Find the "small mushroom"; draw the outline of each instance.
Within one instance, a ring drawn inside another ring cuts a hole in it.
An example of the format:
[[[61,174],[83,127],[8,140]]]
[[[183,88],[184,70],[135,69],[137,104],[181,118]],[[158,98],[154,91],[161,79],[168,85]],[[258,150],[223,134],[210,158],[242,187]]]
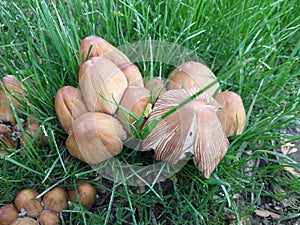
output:
[[[159,98],[155,104],[152,112],[144,125],[145,128],[154,120],[161,119],[154,128],[143,141],[142,145],[143,151],[147,150],[154,149],[155,153],[155,159],[175,164],[180,160],[186,158],[189,153],[194,155],[194,162],[198,169],[203,173],[204,177],[209,178],[215,168],[226,153],[228,146],[228,139],[226,137],[216,113],[220,109],[220,104],[211,97],[204,94],[198,96],[183,106],[179,107],[179,104],[199,92],[202,89],[196,88],[190,89],[177,89],[164,92]],[[176,109],[176,111],[166,117],[162,115],[170,111]]]
[[[216,78],[212,71],[206,66],[203,64],[198,62],[190,61],[184,63],[180,65],[169,74],[168,77],[167,90],[177,89],[181,89],[198,88],[203,89],[210,85],[214,82],[216,82]],[[218,81],[204,92],[210,96],[214,96],[213,95],[219,92],[220,87]]]
[[[40,126],[40,122],[32,118],[27,118],[24,128],[25,133],[22,134],[20,141],[20,145],[21,147],[26,145],[30,142],[33,142],[34,145],[37,146],[41,145],[41,143],[46,143],[47,141],[47,139],[42,130]]]
[[[4,87],[2,89],[0,85],[0,120],[11,122],[13,125],[16,124],[15,115],[14,117],[13,111],[10,105],[11,102],[13,106],[13,107],[17,109],[21,109],[22,105],[20,104],[20,100],[24,98],[26,94],[25,92],[25,88],[22,84],[22,83],[17,80],[15,76],[11,75],[4,76],[1,81]]]
[[[8,153],[4,150],[7,148],[14,148],[14,143],[12,137],[12,131],[9,127],[4,124],[0,124],[0,152],[4,154],[6,154]]]
[[[39,224],[42,225],[60,225],[61,223],[61,221],[58,213],[54,211],[50,210],[43,210],[41,214],[38,219]]]
[[[245,124],[246,120],[246,114],[243,102],[240,96],[237,94],[233,92],[229,91],[223,91],[225,92],[221,92],[214,98],[222,105],[222,109],[217,112],[218,117],[221,122],[223,128],[227,137],[232,136],[238,135],[242,134]]]
[[[93,205],[96,199],[96,189],[94,185],[93,185],[89,182],[82,180],[78,180],[76,183],[78,192],[78,196],[76,192],[76,191],[72,189],[68,190],[68,193],[70,201],[75,202],[78,204],[80,202],[81,205],[87,209],[90,209]]]
[[[38,197],[38,192],[32,189],[22,189],[17,195],[14,202],[15,202],[16,207],[20,212],[22,208],[23,209],[25,210],[27,216],[33,218],[38,217],[43,210],[43,207],[41,203],[41,199],[36,199],[37,195]]]
[[[64,131],[68,132],[68,133],[72,130],[72,126],[73,120],[78,118],[81,115],[87,112],[88,112],[87,108],[83,99],[82,93],[80,89],[72,87],[73,86],[65,86],[57,91],[55,99],[55,106],[56,114],[61,125]]]
[[[94,61],[92,65],[85,70],[80,79],[79,84],[87,107],[89,111],[94,112],[98,111],[103,112],[110,114],[115,113],[117,109],[117,105],[120,101],[122,97],[124,92],[127,88],[128,84],[126,77],[122,71],[114,64],[110,61],[102,57],[97,57]]]
[[[53,210],[54,211],[59,212],[66,209],[67,207],[67,193],[65,189],[60,187],[55,187],[45,194],[43,198],[44,208],[45,209]]]
[[[18,218],[18,212],[14,205],[12,204],[7,204],[9,205],[4,205],[0,207],[0,224],[3,225],[8,225],[10,224]]]
[[[9,225],[39,225],[38,221],[32,218],[28,217],[24,217],[22,218],[18,218]]]
[[[142,116],[150,100],[149,91],[148,89],[144,88],[132,87],[128,87],[124,93],[124,94],[120,103],[120,105],[128,110],[134,114],[139,118]],[[135,124],[136,120],[128,113],[121,108],[118,108],[117,114],[120,118],[120,122],[121,120],[124,126],[124,127],[129,134],[131,134],[130,124]]]
[[[128,83],[128,86],[133,86],[141,88],[145,87],[144,86],[142,75],[138,67],[134,64],[122,64],[118,66],[125,75],[127,79]]]
[[[164,92],[166,88],[165,87],[165,82],[162,78],[158,77],[154,77],[152,80],[152,93],[151,92],[152,97],[152,101],[155,102],[158,97]],[[145,82],[145,88],[149,90],[150,91],[151,86],[151,82],[150,80],[147,80],[146,84]]]
[[[126,133],[120,121],[112,116],[105,113],[97,112],[90,112],[82,115],[73,122],[73,132],[70,133],[66,143],[67,148],[70,154],[84,162],[92,164],[97,164],[119,154],[123,150],[123,145],[122,141],[126,139]]]
[[[102,38],[97,36],[88,36],[82,40],[80,47],[79,57],[79,61],[84,62],[84,61],[93,57],[104,57],[111,61],[116,65],[126,64],[130,64],[130,61],[126,55],[118,49]]]

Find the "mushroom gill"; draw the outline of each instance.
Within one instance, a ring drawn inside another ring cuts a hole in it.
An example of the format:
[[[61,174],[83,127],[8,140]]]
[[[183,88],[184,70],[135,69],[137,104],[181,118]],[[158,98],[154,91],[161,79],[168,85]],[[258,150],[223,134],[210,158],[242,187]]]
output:
[[[216,100],[205,94],[201,94],[196,97],[183,106],[179,107],[182,102],[189,98],[196,95],[201,89],[197,88],[189,89],[176,89],[167,91],[163,93],[155,104],[153,110],[145,124],[144,128],[155,120],[160,119],[158,123],[143,141],[142,148],[144,151],[154,149],[155,153],[154,158],[161,161],[166,161],[175,165],[180,160],[186,158],[188,153],[194,154],[194,162],[198,169],[203,173],[204,177],[209,178],[211,174],[225,154],[228,147],[228,140],[223,130],[216,113],[221,106]],[[163,115],[174,108],[177,110],[166,117]]]

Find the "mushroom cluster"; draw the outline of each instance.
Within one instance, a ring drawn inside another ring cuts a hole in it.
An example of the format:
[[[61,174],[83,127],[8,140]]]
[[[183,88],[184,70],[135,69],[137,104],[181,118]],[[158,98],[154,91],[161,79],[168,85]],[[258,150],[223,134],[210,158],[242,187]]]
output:
[[[227,137],[242,134],[246,118],[246,114],[241,97],[236,93],[229,91],[221,91],[220,86],[213,72],[204,64],[192,61],[183,63],[175,68],[167,77],[166,81],[156,77],[144,84],[142,76],[137,66],[128,59],[125,54],[100,37],[90,36],[83,39],[78,56],[81,63],[78,78],[79,88],[65,86],[57,92],[55,103],[56,112],[61,125],[68,134],[66,145],[70,154],[83,161],[90,164],[97,164],[121,153],[125,139],[133,134],[133,130],[149,131],[145,136],[142,142],[142,151],[154,150],[156,159],[174,164],[190,155],[192,155],[197,168],[203,173],[204,177],[209,178],[214,169],[226,153],[229,143]],[[154,102],[154,106],[149,110],[149,102]],[[145,110],[150,113],[148,119]]]
[[[46,138],[43,134],[40,127],[40,123],[36,120],[28,117],[24,118],[21,112],[24,110],[24,105],[21,101],[26,98],[27,94],[27,90],[20,81],[18,81],[16,77],[12,75],[7,75],[1,79],[0,94],[0,153],[4,154],[8,154],[9,151],[19,146],[24,146],[30,141],[34,141],[34,144],[38,145],[46,142]],[[15,113],[18,115],[19,119],[17,124]]]
[[[95,187],[91,183],[80,180],[76,182],[77,186],[77,191],[73,189],[66,190],[61,187],[56,187],[47,192],[42,198],[38,198],[39,194],[38,192],[32,189],[27,188],[20,191],[15,197],[14,204],[10,204],[4,205],[0,208],[0,225],[59,225],[62,223],[61,218],[61,212],[69,207],[72,208],[73,206],[72,202],[76,204],[80,203],[84,207],[87,209],[90,209],[94,203],[96,198],[96,191]],[[68,199],[72,203],[68,205]]]
[[[66,86],[58,90],[55,99],[55,107],[57,116],[64,131],[68,132],[68,137],[66,141],[67,148],[70,154],[84,162],[91,164],[97,164],[118,154],[123,150],[123,142],[127,137],[127,133],[131,133],[131,126],[136,122],[136,118],[141,116],[150,99],[150,95],[149,90],[144,87],[142,76],[137,66],[129,61],[127,56],[102,38],[95,36],[88,36],[81,42],[80,49],[79,58],[88,60],[83,60],[79,70],[78,79],[79,87]]]

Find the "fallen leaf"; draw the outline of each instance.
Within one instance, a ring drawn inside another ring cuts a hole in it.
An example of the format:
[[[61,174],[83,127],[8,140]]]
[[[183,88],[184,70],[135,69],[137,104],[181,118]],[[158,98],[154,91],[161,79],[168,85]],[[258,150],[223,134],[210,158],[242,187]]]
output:
[[[276,219],[280,218],[280,215],[267,210],[255,210],[256,215],[264,218],[271,217]]]

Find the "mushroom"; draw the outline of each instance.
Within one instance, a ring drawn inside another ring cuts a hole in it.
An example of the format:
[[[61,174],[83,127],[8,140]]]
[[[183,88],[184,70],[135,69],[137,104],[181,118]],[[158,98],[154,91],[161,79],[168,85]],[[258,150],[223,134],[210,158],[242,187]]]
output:
[[[4,205],[0,207],[0,224],[3,225],[8,225],[12,223],[12,222],[18,218],[18,212],[14,205],[12,204],[7,204],[9,205]]]
[[[61,223],[61,221],[58,213],[54,211],[50,210],[43,210],[41,214],[38,219],[39,224],[42,225],[60,225]]]
[[[0,87],[0,120],[11,122],[13,125],[17,123],[16,122],[14,114],[12,109],[10,105],[12,102],[12,106],[17,109],[21,109],[23,107],[22,106],[19,101],[24,98],[25,94],[25,88],[22,84],[22,83],[17,80],[15,76],[11,75],[8,75],[2,78],[2,80],[3,88]]]
[[[132,87],[128,87],[124,93],[124,94],[120,103],[120,105],[129,111],[134,114],[139,118],[142,116],[150,100],[149,91],[148,89],[144,88]],[[129,113],[121,108],[120,107],[117,111],[117,115],[120,117],[120,121],[123,123],[124,127],[129,134],[131,134],[131,129],[130,124],[134,124],[136,123],[136,119],[132,117]]]
[[[4,124],[0,124],[0,152],[4,154],[7,154],[7,151],[5,151],[5,148],[14,148],[14,143],[12,137],[12,132],[10,128]]]
[[[68,132],[69,133],[71,131],[72,127],[73,120],[78,118],[81,115],[87,112],[88,112],[87,108],[83,99],[82,93],[80,89],[70,86],[64,86],[64,87],[58,90],[55,97],[55,106],[56,114],[61,125],[64,131]]]
[[[216,95],[215,99],[222,105],[222,109],[217,112],[218,117],[221,122],[223,128],[227,137],[231,136],[240,135],[243,131],[245,125],[246,119],[246,114],[243,102],[240,96],[237,94],[233,92],[229,91],[224,91]]]
[[[38,217],[43,210],[43,207],[41,203],[41,199],[37,199],[35,198],[39,195],[38,194],[35,190],[31,189],[22,189],[17,195],[14,202],[15,202],[16,207],[20,212],[22,208],[23,209],[25,210],[27,216],[32,217]]]
[[[45,209],[53,210],[54,211],[59,212],[66,209],[67,207],[67,194],[65,189],[60,187],[55,187],[45,194],[43,198],[44,208]]]
[[[24,217],[22,218],[18,218],[9,225],[39,225],[38,221],[32,218],[28,217]]]
[[[144,86],[142,75],[138,67],[134,64],[122,64],[118,66],[125,75],[127,79],[128,83],[128,86],[133,86],[143,88]]]
[[[93,63],[89,66],[81,76],[79,83],[87,107],[89,111],[94,112],[99,111],[111,114],[115,113],[117,109],[117,105],[120,101],[128,85],[126,77],[122,71],[114,64],[110,61],[102,57],[98,57],[93,59]]]
[[[93,205],[96,199],[96,189],[94,185],[93,185],[89,182],[82,180],[78,180],[76,183],[77,186],[78,196],[75,190],[73,189],[68,190],[68,193],[70,201],[75,202],[78,204],[79,203],[84,207],[87,209],[90,209]]]
[[[152,102],[155,102],[158,97],[164,92],[166,88],[165,87],[165,82],[162,78],[158,77],[154,77],[152,80],[152,89],[151,93],[152,97]],[[145,88],[147,88],[150,92],[151,84],[151,80],[149,79],[145,84]]]
[[[24,131],[27,133],[23,133],[20,140],[20,147],[25,146],[30,142],[34,141],[34,143],[32,143],[36,146],[41,144],[42,143],[46,143],[47,141],[47,139],[40,127],[40,122],[32,118],[27,118],[27,120],[24,127]]]
[[[97,36],[88,36],[82,40],[80,47],[80,51],[78,56],[80,62],[84,62],[84,61],[93,57],[104,57],[111,61],[116,65],[126,64],[130,64],[130,61],[126,55],[108,42],[102,38]]]
[[[220,109],[220,104],[215,100],[205,94],[201,94],[182,106],[181,103],[192,97],[201,90],[198,88],[180,89],[170,90],[163,93],[155,104],[152,112],[144,125],[144,128],[157,120],[159,121],[152,131],[145,138],[142,143],[142,150],[147,150],[154,149],[155,153],[155,159],[175,164],[180,160],[186,158],[189,153],[194,154],[194,162],[198,169],[203,173],[204,177],[209,178],[215,168],[226,153],[228,146],[228,139],[226,137],[216,113]],[[171,110],[175,110],[173,113],[165,117],[165,114]]]
[[[167,78],[168,80],[167,86],[167,90],[178,89],[187,89],[196,87],[202,89],[206,88],[214,82],[216,82],[204,92],[210,96],[212,96],[216,93],[218,93],[220,88],[215,76],[211,70],[208,67],[201,63],[192,61],[189,61],[184,63],[180,65],[169,74]]]
[[[67,148],[70,154],[84,162],[92,164],[97,164],[119,154],[123,150],[123,145],[122,141],[126,139],[126,133],[120,121],[112,116],[105,113],[97,112],[90,112],[80,116],[78,119],[74,120],[73,125],[73,132],[70,133],[66,143]]]

